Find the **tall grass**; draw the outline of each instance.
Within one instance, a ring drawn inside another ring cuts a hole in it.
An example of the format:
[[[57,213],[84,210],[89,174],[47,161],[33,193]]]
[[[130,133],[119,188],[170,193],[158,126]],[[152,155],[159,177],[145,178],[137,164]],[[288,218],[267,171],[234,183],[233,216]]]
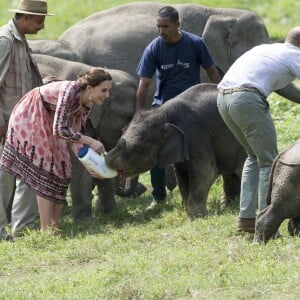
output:
[[[300,257],[299,253],[300,239],[290,237],[287,232],[285,220],[281,227],[282,238],[270,241],[266,246],[251,244],[252,236],[248,234],[236,234],[235,223],[237,218],[238,204],[234,203],[223,211],[219,211],[219,199],[221,195],[222,181],[218,180],[209,194],[207,218],[190,222],[182,208],[181,201],[177,188],[168,194],[167,200],[163,207],[153,211],[145,210],[151,200],[150,187],[145,194],[137,198],[116,198],[120,209],[108,215],[95,214],[93,219],[74,223],[70,214],[70,206],[66,208],[61,226],[63,230],[61,238],[53,237],[34,230],[13,243],[4,242],[0,243],[0,299],[299,299],[300,295]],[[283,38],[289,28],[298,24],[299,16],[299,1],[236,1],[188,1],[210,6],[247,8],[255,11],[263,18],[271,35],[274,40]],[[34,38],[44,38],[55,39],[71,25],[90,14],[125,2],[121,1],[69,1],[48,0],[49,11],[57,13],[57,17],[47,17],[47,28]],[[279,150],[283,149],[299,138],[299,106],[291,103],[274,94],[269,99],[278,134]],[[10,17],[7,8],[15,5],[17,1],[0,0],[0,21],[4,24]],[[143,174],[142,181],[149,187],[148,174]],[[165,3],[177,3],[181,1],[165,1]]]

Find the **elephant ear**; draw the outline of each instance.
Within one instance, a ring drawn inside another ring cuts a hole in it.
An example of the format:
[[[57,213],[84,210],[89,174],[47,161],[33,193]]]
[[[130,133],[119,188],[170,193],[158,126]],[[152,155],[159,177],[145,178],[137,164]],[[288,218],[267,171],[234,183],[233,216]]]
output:
[[[164,167],[171,164],[184,161],[189,159],[188,145],[185,134],[180,128],[175,125],[167,122],[164,126],[164,138],[165,142],[162,148],[159,153],[158,158],[158,163],[160,167]]]
[[[208,43],[213,42],[217,47],[219,46],[218,42],[222,42],[230,48],[235,47],[239,41],[238,40],[237,28],[238,26],[238,21],[235,17],[222,15],[211,15],[207,21],[202,35],[204,40]],[[208,47],[213,46],[212,44]]]
[[[231,49],[235,47],[239,43],[237,31],[238,27],[238,20],[231,16],[217,15],[213,15],[208,18],[202,36],[210,51],[215,61],[215,63],[221,70],[226,71],[233,62],[233,58],[231,56]],[[204,71],[204,76],[206,76]]]

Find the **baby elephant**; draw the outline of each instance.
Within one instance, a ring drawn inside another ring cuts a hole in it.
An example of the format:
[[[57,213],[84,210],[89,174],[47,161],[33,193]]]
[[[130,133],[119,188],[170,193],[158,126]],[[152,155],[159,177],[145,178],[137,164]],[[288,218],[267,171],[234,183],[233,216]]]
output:
[[[288,231],[292,236],[299,235],[300,231],[300,139],[296,143],[289,148],[278,155],[273,164],[273,165],[270,177],[270,185],[267,197],[267,202],[268,206],[257,216],[254,241],[267,243],[270,238],[276,233],[284,219],[290,219],[288,223]]]
[[[125,176],[130,176],[144,172],[152,168],[157,164],[163,167],[174,164],[179,189],[185,209],[191,218],[205,216],[207,199],[210,188],[219,174],[223,176],[224,201],[239,196],[241,171],[246,155],[244,150],[226,126],[218,113],[216,101],[217,97],[217,89],[215,84],[199,84],[187,90],[158,108],[148,111],[144,111],[133,119],[115,147],[106,155],[106,161],[109,166],[120,171]]]

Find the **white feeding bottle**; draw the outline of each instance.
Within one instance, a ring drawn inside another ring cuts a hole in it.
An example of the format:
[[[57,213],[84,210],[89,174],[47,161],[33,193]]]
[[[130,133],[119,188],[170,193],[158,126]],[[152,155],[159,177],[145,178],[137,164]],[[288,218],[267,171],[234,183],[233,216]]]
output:
[[[92,149],[87,146],[84,146],[78,150],[78,157],[82,164],[89,170],[93,171],[101,176],[101,177],[106,178],[112,178],[116,176],[117,176],[117,171],[108,167],[105,162],[104,156],[98,153]]]

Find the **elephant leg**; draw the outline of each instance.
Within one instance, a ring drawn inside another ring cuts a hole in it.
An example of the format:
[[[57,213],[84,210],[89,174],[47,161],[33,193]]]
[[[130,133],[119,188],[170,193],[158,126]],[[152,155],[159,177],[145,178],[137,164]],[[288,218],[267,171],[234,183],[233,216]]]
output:
[[[166,187],[167,187],[169,191],[173,191],[177,184],[177,182],[175,174],[174,166],[173,165],[169,165],[165,168],[166,174]]]
[[[92,193],[94,186],[90,175],[89,174],[80,162],[75,156],[71,150],[70,153],[72,164],[72,174],[70,183],[70,187],[72,203],[72,212],[74,220],[84,219],[92,217],[92,201],[93,197]]]
[[[116,202],[114,193],[115,183],[114,179],[103,179],[101,180],[97,179],[93,179],[93,182],[97,185],[98,193],[98,198],[96,204],[96,213],[99,212],[107,213],[117,209],[117,204]]]
[[[117,177],[115,180],[116,187],[115,188],[115,193],[120,196],[125,197],[133,196],[136,197],[144,193],[147,189],[142,183],[138,182],[139,177],[138,175],[130,178],[123,178]]]
[[[288,221],[288,231],[291,236],[300,236],[300,215],[299,217],[293,218]]]
[[[141,183],[139,182],[137,182],[136,185],[133,196],[136,197],[137,197],[143,194],[147,189],[147,187]]]
[[[239,176],[235,174],[224,174],[222,175],[223,181],[223,193],[221,198],[220,207],[224,208],[231,204],[238,198],[239,198],[240,194],[241,181]]]
[[[126,186],[127,178],[118,176],[115,179],[115,194],[119,195],[120,196],[125,197],[127,196],[126,191]]]
[[[182,201],[182,203],[185,209],[187,206],[188,199],[189,193],[189,189],[188,172],[184,169],[181,168],[177,166],[176,165],[175,169],[178,185],[179,191],[181,195]]]
[[[183,204],[187,213],[191,220],[198,217],[202,217],[206,216],[207,212],[207,208],[206,207],[208,194],[211,186],[216,176],[216,170],[212,172],[204,172],[208,168],[204,168],[200,171],[193,168],[189,168],[188,170],[178,169],[176,167],[176,172],[179,190],[181,194],[183,200]]]
[[[197,197],[196,199],[195,194],[194,192],[190,192],[187,202],[186,210],[188,215],[191,220],[195,220],[193,219],[198,218],[205,217],[207,214],[207,200],[209,191],[209,187],[208,189],[203,189],[199,192],[198,190]]]
[[[272,204],[268,206],[265,209],[260,212],[256,219],[255,232],[254,241],[257,242],[262,242],[267,243],[270,238],[275,235],[281,224],[285,218],[283,217],[281,212],[277,209],[274,209],[274,207]]]
[[[192,219],[199,217],[205,217],[207,214],[207,202],[209,191],[215,179],[216,174],[201,174],[190,174],[189,194],[187,204],[187,209],[189,217]]]

